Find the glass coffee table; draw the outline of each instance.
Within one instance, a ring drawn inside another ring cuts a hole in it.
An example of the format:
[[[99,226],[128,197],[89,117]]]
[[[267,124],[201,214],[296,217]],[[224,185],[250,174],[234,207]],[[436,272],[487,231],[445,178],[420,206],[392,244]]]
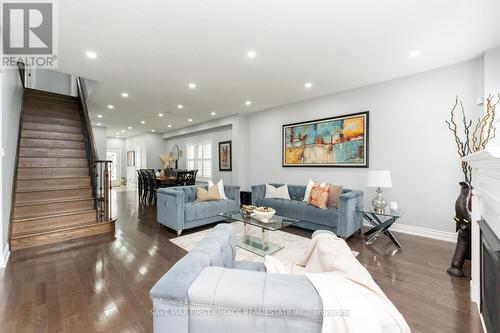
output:
[[[264,222],[252,216],[242,215],[238,210],[233,212],[226,212],[219,214],[219,215],[231,220],[238,221],[244,223],[244,237],[237,241],[237,246],[244,249],[261,256],[270,255],[284,248],[284,246],[269,241],[268,236],[268,232],[282,229],[298,222],[299,220],[291,218],[275,215],[268,221]],[[259,238],[250,234],[250,226],[254,226],[261,229],[261,234]]]

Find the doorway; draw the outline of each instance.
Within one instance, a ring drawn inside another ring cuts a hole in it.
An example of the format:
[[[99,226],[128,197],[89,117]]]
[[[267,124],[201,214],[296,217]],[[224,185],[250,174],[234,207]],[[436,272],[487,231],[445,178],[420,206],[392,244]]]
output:
[[[120,186],[121,182],[121,153],[119,149],[108,149],[106,153],[106,159],[110,161],[112,161],[111,166],[111,184],[113,187]]]

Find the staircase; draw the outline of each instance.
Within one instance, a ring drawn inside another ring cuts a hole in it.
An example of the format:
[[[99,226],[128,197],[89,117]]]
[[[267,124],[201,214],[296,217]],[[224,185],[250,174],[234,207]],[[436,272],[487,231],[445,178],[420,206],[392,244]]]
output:
[[[105,234],[114,234],[114,221],[99,222],[98,205],[91,175],[95,173],[89,160],[93,155],[88,153],[90,148],[85,139],[88,123],[83,125],[85,119],[80,98],[25,88],[19,139],[15,185],[11,222],[10,243],[10,251],[15,251],[64,242],[69,242],[81,238]]]

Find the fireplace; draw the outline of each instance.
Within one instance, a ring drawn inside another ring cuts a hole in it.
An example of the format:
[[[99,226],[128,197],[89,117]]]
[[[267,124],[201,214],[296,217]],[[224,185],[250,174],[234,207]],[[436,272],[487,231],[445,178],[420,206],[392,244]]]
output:
[[[481,282],[480,303],[480,307],[484,322],[487,332],[500,332],[500,241],[498,237],[485,220],[478,222],[480,229],[481,236],[480,267]]]

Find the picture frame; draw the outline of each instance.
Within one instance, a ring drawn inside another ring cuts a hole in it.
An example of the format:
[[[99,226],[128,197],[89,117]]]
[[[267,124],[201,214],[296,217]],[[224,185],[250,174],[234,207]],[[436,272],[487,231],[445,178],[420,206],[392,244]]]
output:
[[[343,115],[320,119],[282,125],[282,167],[332,167],[369,168],[369,111],[356,113]]]
[[[221,142],[218,143],[219,163],[219,171],[232,171],[232,142],[230,139],[229,141],[225,141]]]
[[[127,166],[135,166],[135,151],[128,151],[127,154]]]

